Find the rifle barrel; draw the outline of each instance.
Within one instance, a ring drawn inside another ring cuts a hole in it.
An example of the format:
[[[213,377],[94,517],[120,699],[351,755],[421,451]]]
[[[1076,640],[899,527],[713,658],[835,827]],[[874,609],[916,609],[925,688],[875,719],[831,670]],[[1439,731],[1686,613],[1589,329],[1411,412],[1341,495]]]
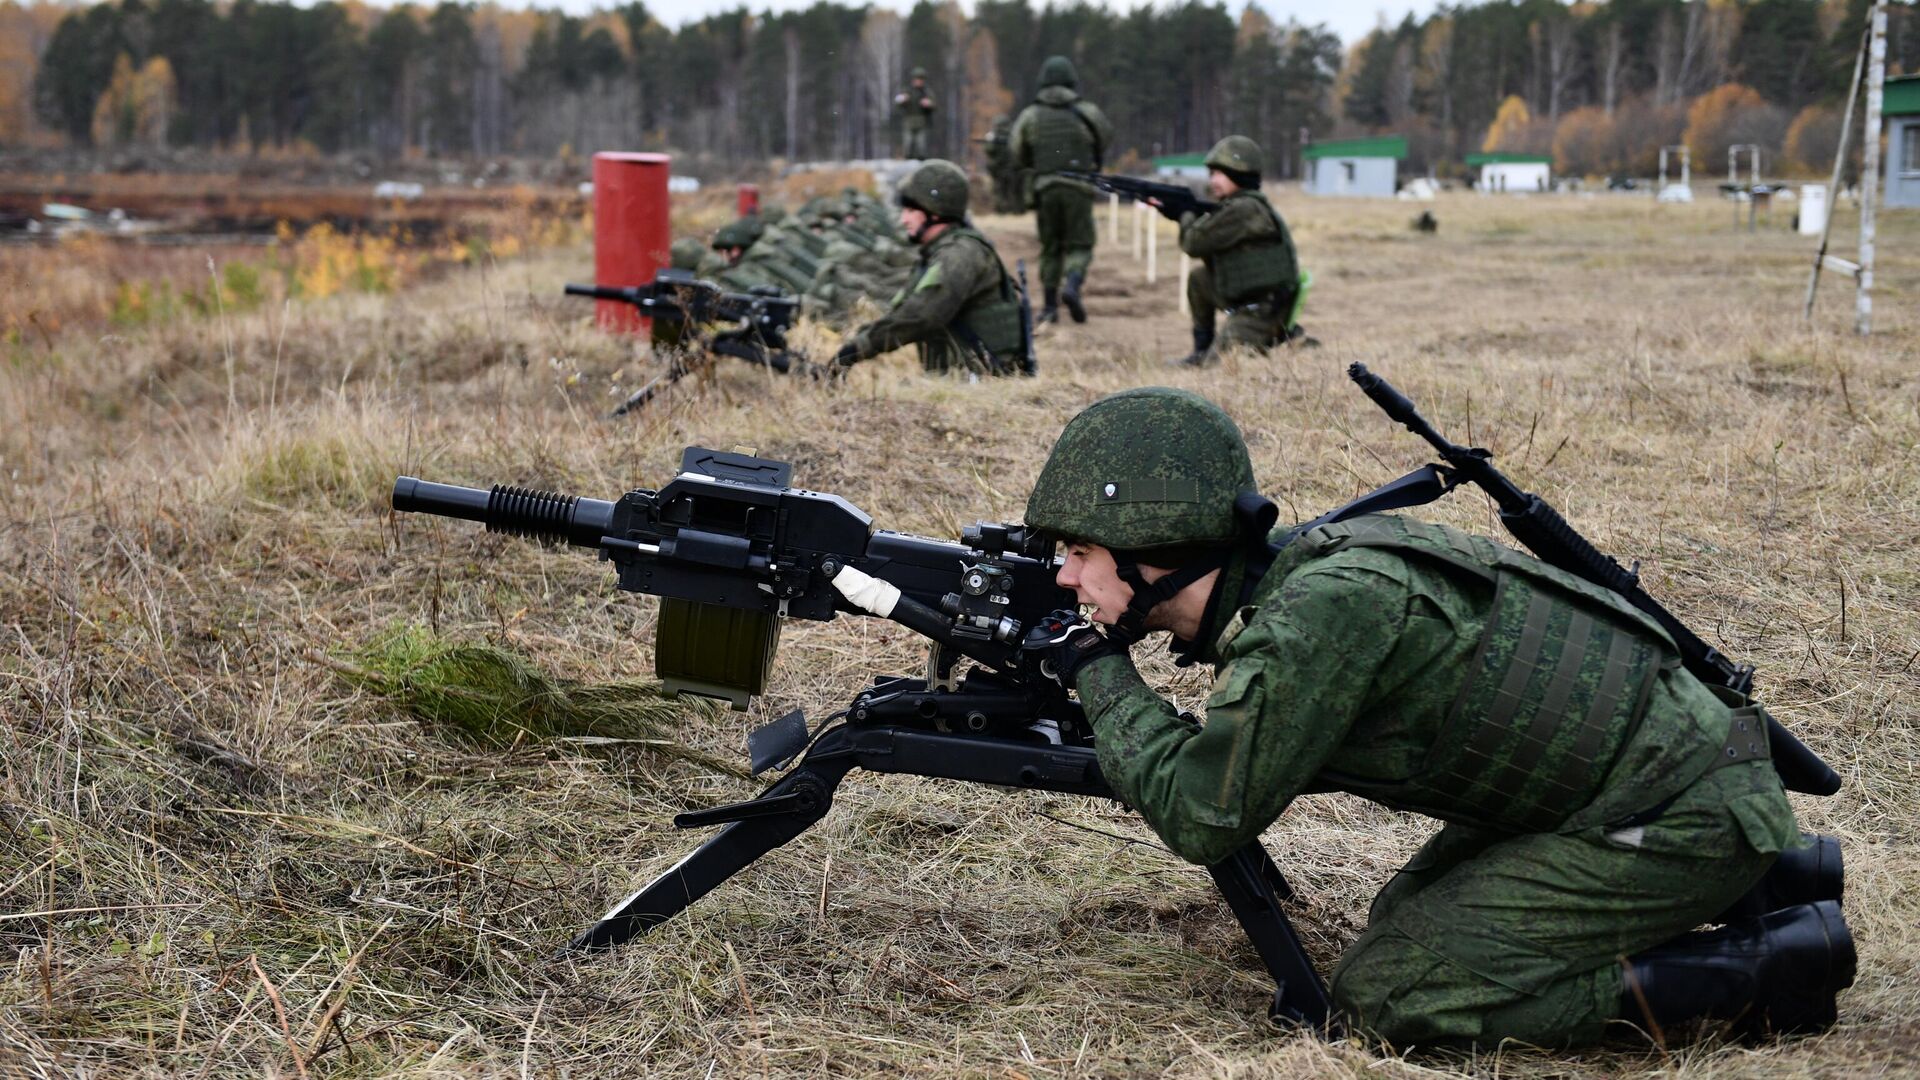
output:
[[[612,301],[635,302],[635,289],[614,286],[586,285],[569,283],[564,286],[565,295],[583,296]]]

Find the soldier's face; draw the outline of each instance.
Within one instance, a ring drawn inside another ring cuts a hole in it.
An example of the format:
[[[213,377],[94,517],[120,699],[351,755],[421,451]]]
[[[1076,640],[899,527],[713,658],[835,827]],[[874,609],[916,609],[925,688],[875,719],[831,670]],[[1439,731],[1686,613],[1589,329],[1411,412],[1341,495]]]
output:
[[[1208,176],[1208,186],[1210,192],[1216,200],[1221,199],[1239,190],[1236,184],[1218,169],[1209,169]]]
[[[745,249],[740,247],[730,247],[723,249],[724,256],[729,266],[737,265],[743,256]]]
[[[927,224],[928,216],[926,212],[918,208],[909,206],[902,206],[899,215],[899,223],[907,235],[917,241],[922,230]]]
[[[1056,574],[1056,583],[1075,592],[1078,604],[1094,608],[1089,616],[1096,623],[1111,625],[1117,623],[1134,594],[1133,588],[1118,576],[1116,559],[1110,550],[1098,544],[1074,542],[1066,545],[1064,562]],[[1142,566],[1140,576],[1151,582],[1168,571]]]

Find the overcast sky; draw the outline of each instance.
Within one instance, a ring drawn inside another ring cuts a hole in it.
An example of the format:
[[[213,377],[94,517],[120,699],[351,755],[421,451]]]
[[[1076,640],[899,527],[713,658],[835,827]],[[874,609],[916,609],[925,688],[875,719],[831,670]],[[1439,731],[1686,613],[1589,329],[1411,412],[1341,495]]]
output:
[[[1262,8],[1281,23],[1290,17],[1306,24],[1325,23],[1349,44],[1374,27],[1383,14],[1392,22],[1397,22],[1410,11],[1421,17],[1434,8],[1434,0],[1262,0]],[[644,0],[648,9],[663,23],[675,26],[708,14],[745,6],[754,11],[795,9],[809,6],[813,0]],[[609,0],[558,0],[558,6],[575,13],[584,13],[598,7],[611,7]],[[1099,6],[1128,9],[1142,5],[1128,0],[1091,0]],[[904,10],[911,8],[912,0],[877,0],[881,5]],[[1229,0],[1229,9],[1237,14],[1245,6],[1240,0]],[[1046,0],[1028,0],[1036,8],[1044,6]],[[535,6],[552,7],[552,2],[536,2]],[[963,1],[970,10],[973,4]]]

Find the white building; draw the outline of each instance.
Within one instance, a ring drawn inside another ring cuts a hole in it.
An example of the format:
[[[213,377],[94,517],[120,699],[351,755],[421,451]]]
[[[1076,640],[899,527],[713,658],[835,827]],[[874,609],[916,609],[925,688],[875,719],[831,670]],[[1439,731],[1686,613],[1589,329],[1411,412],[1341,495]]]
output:
[[[1480,168],[1480,178],[1475,188],[1484,193],[1544,193],[1551,190],[1552,160],[1549,156],[1494,152],[1468,155],[1465,160],[1468,166]]]
[[[1305,191],[1313,195],[1392,197],[1397,189],[1398,163],[1407,156],[1407,140],[1402,136],[1391,135],[1312,143],[1303,149]]]

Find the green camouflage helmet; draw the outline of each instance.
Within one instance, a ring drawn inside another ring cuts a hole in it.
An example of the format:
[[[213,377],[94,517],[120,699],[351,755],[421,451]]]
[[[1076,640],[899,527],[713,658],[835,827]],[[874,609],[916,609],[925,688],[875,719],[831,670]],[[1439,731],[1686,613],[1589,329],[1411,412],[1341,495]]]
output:
[[[1077,87],[1077,72],[1071,60],[1064,55],[1055,55],[1047,58],[1040,69],[1039,83],[1042,88],[1053,86]]]
[[[965,217],[968,205],[968,180],[964,171],[950,161],[935,159],[925,162],[902,183],[899,190],[900,205],[920,209],[934,217],[957,221]]]
[[[1264,156],[1258,144],[1250,138],[1242,135],[1229,135],[1215,144],[1206,157],[1204,163],[1208,168],[1221,168],[1237,172],[1258,174],[1263,172]]]
[[[714,249],[749,248],[760,238],[764,227],[757,221],[751,218],[742,218],[724,226],[715,232],[711,245]]]
[[[670,250],[670,264],[673,268],[689,270],[697,269],[703,257],[704,248],[695,237],[679,237],[672,242]]]
[[[928,73],[926,68],[919,66],[915,66],[910,73],[910,79],[919,80],[924,80],[928,78]]]
[[[714,233],[714,248],[721,251],[725,248],[750,248],[767,228],[755,217],[742,217],[737,221],[729,221]]]
[[[1070,420],[1052,450],[1031,493],[1025,515],[1027,526],[1062,538],[1086,541],[1119,551],[1140,552],[1234,542],[1243,530],[1234,508],[1240,492],[1257,490],[1245,441],[1233,421],[1215,404],[1187,390],[1148,386],[1120,392],[1097,401]]]

